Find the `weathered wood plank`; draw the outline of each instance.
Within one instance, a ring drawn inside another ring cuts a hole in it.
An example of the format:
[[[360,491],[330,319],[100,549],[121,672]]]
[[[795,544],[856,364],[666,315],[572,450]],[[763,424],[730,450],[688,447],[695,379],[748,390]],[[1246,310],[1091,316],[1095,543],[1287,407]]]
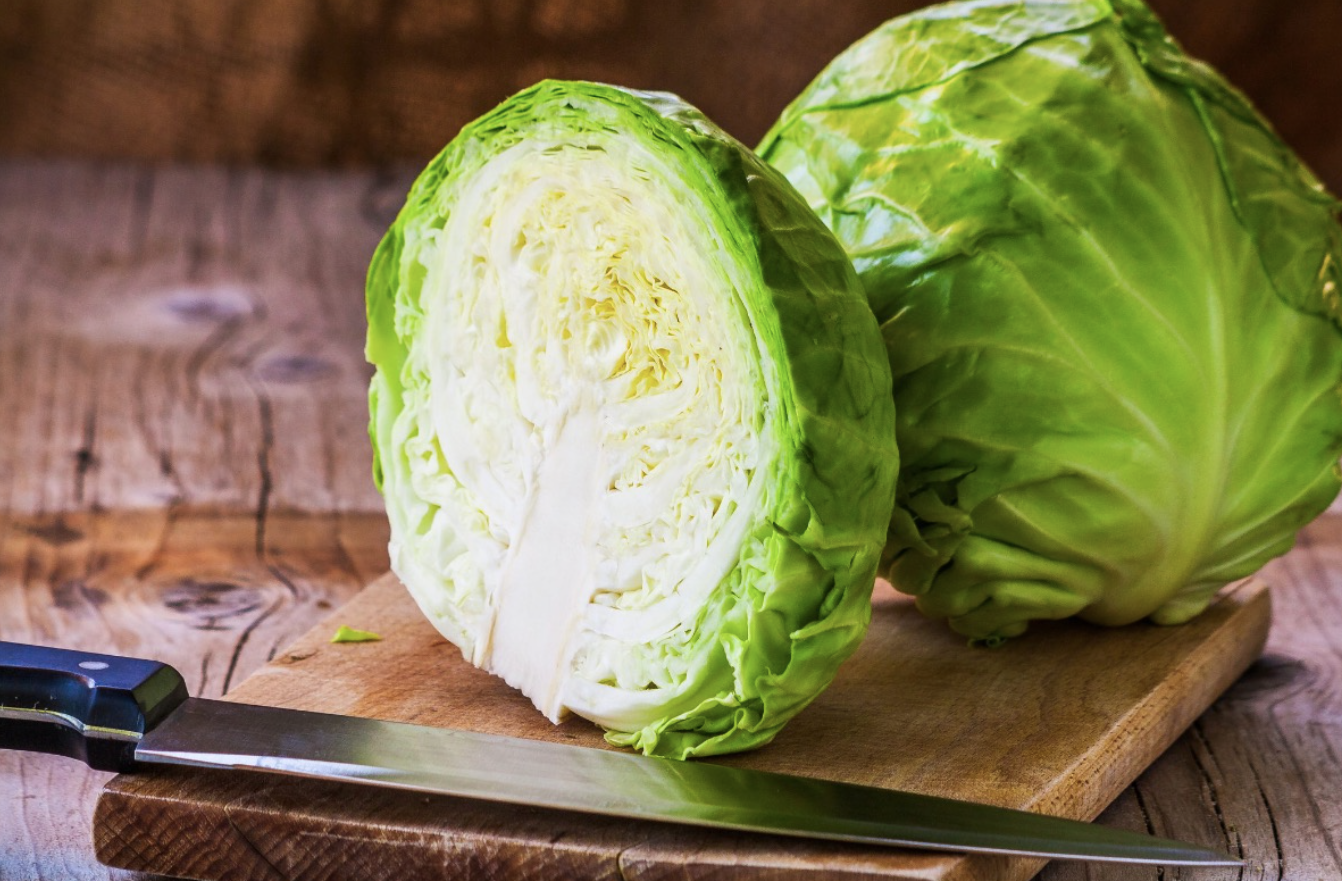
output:
[[[230,510],[380,510],[369,467],[362,279],[368,259],[404,195],[407,177],[270,175],[258,171],[23,163],[9,163],[0,176],[0,398],[8,423],[0,449],[0,509],[16,512],[204,506]]]
[[[101,647],[161,657],[179,666],[198,693],[219,695],[311,625],[312,619],[384,570],[386,527],[370,477],[362,338],[362,274],[369,254],[401,200],[408,178],[367,175],[275,175],[252,171],[12,162],[0,164],[0,413],[0,638]],[[0,879],[107,878],[93,858],[88,830],[95,797],[107,776],[55,757],[0,754]]]

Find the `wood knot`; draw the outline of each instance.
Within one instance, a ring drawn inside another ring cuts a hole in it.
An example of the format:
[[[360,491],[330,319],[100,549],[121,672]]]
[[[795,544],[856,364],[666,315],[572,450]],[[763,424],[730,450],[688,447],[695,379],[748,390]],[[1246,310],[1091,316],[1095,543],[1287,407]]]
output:
[[[37,525],[27,526],[24,531],[50,545],[58,547],[78,541],[85,537],[83,532],[68,525],[63,520],[58,518],[54,522]]]
[[[227,581],[205,581],[187,578],[166,587],[162,593],[162,603],[169,609],[187,619],[193,628],[203,630],[232,630],[243,625],[245,617],[263,608],[265,601],[261,590]]]
[[[283,664],[292,664],[300,662],[312,657],[318,653],[314,648],[290,652],[285,654],[276,659],[276,663]]]
[[[282,383],[300,383],[317,381],[333,375],[336,371],[333,364],[322,358],[306,355],[288,355],[267,359],[258,369],[259,376],[266,381]]]
[[[163,307],[172,315],[183,322],[199,324],[219,324],[250,315],[254,311],[251,302],[238,291],[231,287],[226,286],[216,291],[205,289],[188,289],[175,292],[163,301]]]
[[[81,447],[75,451],[74,455],[75,461],[75,466],[78,473],[84,474],[98,467],[99,462],[92,450],[87,447]]]
[[[1308,687],[1315,680],[1315,674],[1305,662],[1293,657],[1273,653],[1265,654],[1251,665],[1236,683],[1226,692],[1226,698],[1232,700],[1251,700],[1269,692],[1294,691]]]
[[[81,579],[71,579],[61,582],[52,588],[52,600],[55,607],[63,611],[80,611],[91,608],[96,609],[106,604],[110,596],[101,589],[89,585]]]

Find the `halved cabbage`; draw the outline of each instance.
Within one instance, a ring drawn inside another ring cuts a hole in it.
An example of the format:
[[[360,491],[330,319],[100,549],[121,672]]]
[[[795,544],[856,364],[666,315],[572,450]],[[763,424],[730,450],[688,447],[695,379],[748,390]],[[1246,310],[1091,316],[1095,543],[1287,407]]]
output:
[[[377,368],[371,388],[375,472],[392,523],[391,563],[428,617],[473,663],[503,677],[555,722],[571,711],[603,725],[614,742],[677,758],[760,746],[826,686],[866,631],[871,587],[893,501],[897,462],[889,371],[879,331],[842,248],[781,176],[675,96],[583,83],[545,82],[515,96],[466,128],[422,174],[371,263],[368,282],[368,358]]]

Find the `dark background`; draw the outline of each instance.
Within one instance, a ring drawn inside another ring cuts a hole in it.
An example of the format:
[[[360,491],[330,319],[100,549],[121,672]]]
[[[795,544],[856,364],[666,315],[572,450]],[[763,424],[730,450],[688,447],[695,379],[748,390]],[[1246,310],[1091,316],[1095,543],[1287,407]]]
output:
[[[399,160],[424,161],[450,139],[460,126],[509,94],[544,77],[583,78],[678,92],[747,143],[754,143],[787,102],[841,49],[888,17],[925,4],[906,0],[360,0],[4,0],[0,5],[0,155],[114,157],[303,166],[380,164]],[[1188,50],[1218,67],[1252,98],[1334,191],[1342,191],[1342,65],[1335,56],[1342,39],[1342,0],[1156,0],[1153,4]]]

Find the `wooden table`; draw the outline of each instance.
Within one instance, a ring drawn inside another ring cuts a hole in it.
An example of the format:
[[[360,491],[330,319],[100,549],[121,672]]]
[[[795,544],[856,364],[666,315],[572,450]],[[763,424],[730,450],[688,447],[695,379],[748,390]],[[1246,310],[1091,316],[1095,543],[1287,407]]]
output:
[[[0,637],[161,657],[181,669],[195,694],[219,696],[386,568],[386,525],[369,474],[361,281],[371,249],[396,212],[411,178],[407,172],[294,174],[261,171],[8,161],[0,164],[0,561]],[[1342,878],[1342,515],[1329,513],[1305,530],[1297,549],[1264,572],[1274,586],[1275,622],[1265,657],[1104,813],[1106,824],[1224,845],[1252,860],[1246,871],[1199,870],[1199,880]],[[96,864],[89,835],[94,799],[108,776],[56,757],[0,753],[0,878],[63,881],[134,877]],[[1054,863],[1040,876],[1048,881],[1193,877],[1192,871]]]

